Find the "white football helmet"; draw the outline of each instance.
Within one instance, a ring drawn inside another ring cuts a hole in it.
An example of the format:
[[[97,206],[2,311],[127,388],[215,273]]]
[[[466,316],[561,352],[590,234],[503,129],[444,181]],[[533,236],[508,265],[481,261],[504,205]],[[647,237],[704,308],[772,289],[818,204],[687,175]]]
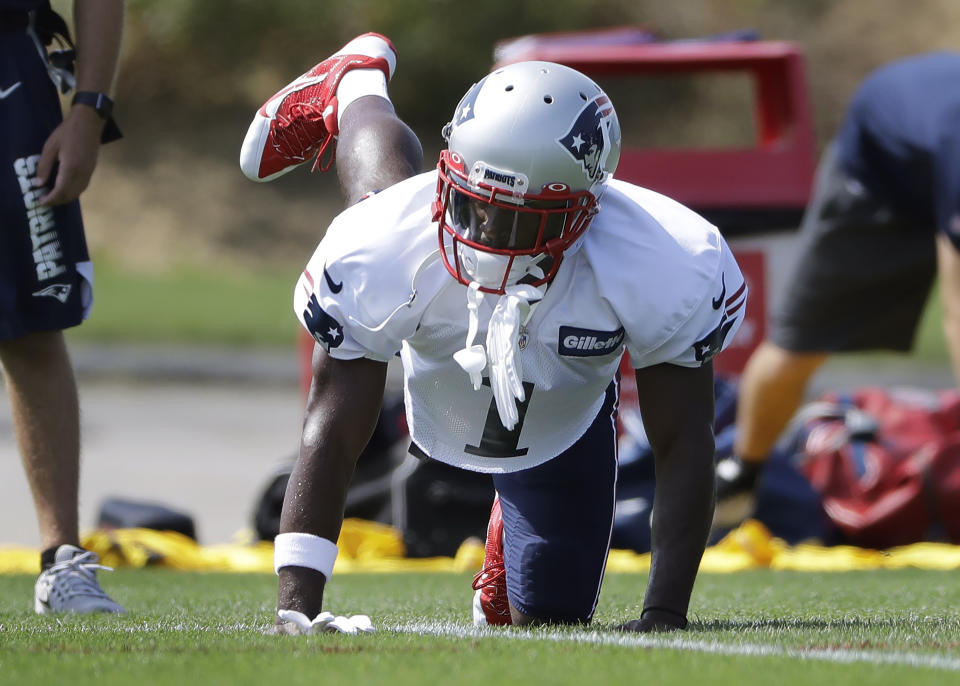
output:
[[[499,68],[469,88],[443,132],[449,148],[440,154],[438,187],[434,206],[442,257],[449,272],[461,283],[477,282],[483,291],[502,294],[505,288],[522,280],[535,286],[548,282],[556,272],[564,253],[583,233],[597,209],[605,182],[613,173],[620,158],[621,134],[617,116],[609,99],[596,83],[576,70],[553,62],[527,61]]]

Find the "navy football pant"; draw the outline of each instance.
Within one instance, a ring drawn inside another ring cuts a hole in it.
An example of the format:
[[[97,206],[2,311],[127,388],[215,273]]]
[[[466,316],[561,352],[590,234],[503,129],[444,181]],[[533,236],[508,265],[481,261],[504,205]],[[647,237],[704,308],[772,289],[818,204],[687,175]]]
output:
[[[597,604],[613,528],[617,471],[617,443],[616,418],[619,382],[613,381],[607,389],[604,403],[594,422],[580,439],[561,455],[537,467],[513,473],[494,475],[493,480],[500,497],[504,527],[504,550],[508,595],[513,606],[524,614],[538,619],[562,622],[585,622],[591,619]]]

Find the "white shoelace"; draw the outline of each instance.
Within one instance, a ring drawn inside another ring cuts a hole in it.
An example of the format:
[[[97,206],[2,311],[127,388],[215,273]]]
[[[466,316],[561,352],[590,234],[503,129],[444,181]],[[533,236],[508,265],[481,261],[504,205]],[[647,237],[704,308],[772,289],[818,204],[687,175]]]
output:
[[[68,560],[54,564],[46,570],[49,575],[55,578],[55,585],[59,593],[66,597],[83,596],[91,596],[110,599],[100,586],[95,575],[95,570],[113,571],[113,568],[99,564],[97,555],[91,551],[86,551]]]

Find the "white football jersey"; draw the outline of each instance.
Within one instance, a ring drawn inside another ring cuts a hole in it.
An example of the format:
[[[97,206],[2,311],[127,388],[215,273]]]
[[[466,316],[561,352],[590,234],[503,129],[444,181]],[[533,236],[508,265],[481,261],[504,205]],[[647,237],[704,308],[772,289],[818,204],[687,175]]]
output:
[[[475,391],[468,376],[452,356],[467,344],[467,288],[450,276],[440,258],[437,223],[432,221],[432,205],[437,183],[436,172],[424,173],[393,186],[345,210],[332,223],[296,286],[293,308],[305,327],[333,358],[388,360],[399,353],[403,364],[406,414],[412,440],[429,456],[455,466],[488,473],[511,472],[541,464],[569,448],[593,422],[626,349],[635,369],[663,363],[694,367],[712,358],[729,343],[743,319],[747,288],[735,260],[719,231],[696,213],[663,195],[616,180],[609,181],[598,212],[574,253],[569,251],[521,335],[520,359],[526,396],[518,405],[520,421],[512,431],[503,428],[488,384]],[[487,294],[480,306],[478,342],[486,340],[486,326],[499,296]]]

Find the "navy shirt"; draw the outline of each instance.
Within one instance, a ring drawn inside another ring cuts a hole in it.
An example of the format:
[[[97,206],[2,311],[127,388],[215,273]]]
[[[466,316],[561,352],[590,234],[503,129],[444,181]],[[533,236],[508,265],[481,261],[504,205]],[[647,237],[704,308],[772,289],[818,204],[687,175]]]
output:
[[[889,200],[895,209],[945,231],[960,245],[960,53],[940,52],[906,58],[890,63],[871,74],[855,93],[836,141],[840,166],[882,198]]]
[[[46,4],[46,0],[0,0],[0,11],[27,11],[37,9]]]

